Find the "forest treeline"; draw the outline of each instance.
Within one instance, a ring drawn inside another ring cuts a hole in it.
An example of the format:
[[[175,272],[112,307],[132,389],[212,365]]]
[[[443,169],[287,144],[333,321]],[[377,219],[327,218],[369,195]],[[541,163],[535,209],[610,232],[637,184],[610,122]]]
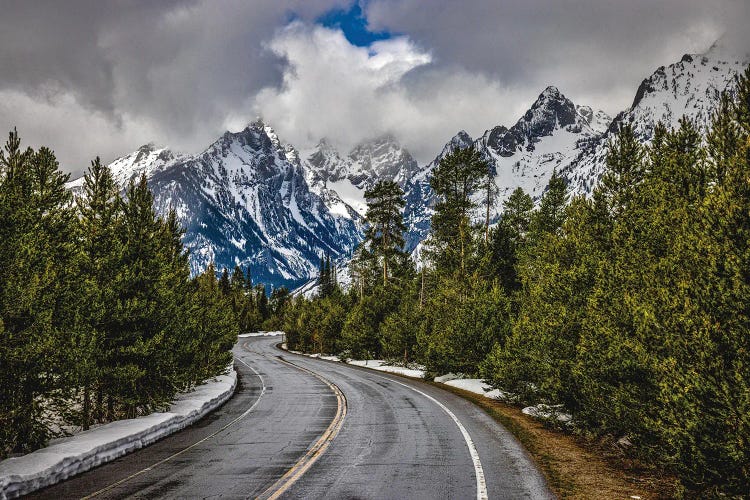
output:
[[[85,175],[81,196],[75,197],[64,186],[70,176],[60,172],[53,152],[49,148],[23,149],[15,130],[0,153],[0,459],[12,453],[24,453],[44,445],[49,439],[73,429],[149,413],[167,406],[175,394],[226,370],[232,359],[231,352],[239,327],[257,326],[274,312],[262,288],[254,288],[241,269],[219,280],[213,266],[191,279],[187,253],[180,242],[183,233],[173,211],[164,218],[156,216],[145,177],[130,183],[122,197],[109,169],[96,159]]]
[[[558,405],[572,416],[575,432],[619,444],[623,452],[680,478],[674,494],[746,494],[750,489],[750,69],[738,81],[735,93],[724,95],[706,137],[686,118],[675,131],[658,124],[649,146],[641,145],[630,126],[624,124],[610,143],[606,171],[591,196],[569,198],[564,180],[554,173],[537,207],[519,187],[504,203],[501,221],[491,226],[488,215],[496,193],[488,166],[474,149],[454,149],[435,169],[430,183],[437,197],[430,235],[421,253],[424,264],[418,271],[403,250],[402,191],[394,182],[381,182],[366,192],[368,231],[351,264],[351,287],[342,292],[328,267],[321,272],[320,294],[312,299],[296,298],[276,318],[286,331],[290,349],[337,354],[353,358],[382,358],[423,364],[431,375],[453,372],[482,377],[520,403]]]

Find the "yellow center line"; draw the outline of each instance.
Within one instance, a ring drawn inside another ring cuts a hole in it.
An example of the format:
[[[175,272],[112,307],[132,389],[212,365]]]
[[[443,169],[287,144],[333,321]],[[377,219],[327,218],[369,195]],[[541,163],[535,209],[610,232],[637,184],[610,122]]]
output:
[[[331,442],[338,434],[343,424],[344,419],[347,413],[347,404],[345,396],[337,386],[319,374],[278,357],[277,360],[314,376],[330,387],[336,396],[337,400],[337,413],[325,432],[314,442],[305,455],[301,458],[283,475],[272,485],[256,498],[264,500],[273,500],[278,498],[292,486],[315,462],[327,449]],[[247,344],[243,345],[247,349]]]

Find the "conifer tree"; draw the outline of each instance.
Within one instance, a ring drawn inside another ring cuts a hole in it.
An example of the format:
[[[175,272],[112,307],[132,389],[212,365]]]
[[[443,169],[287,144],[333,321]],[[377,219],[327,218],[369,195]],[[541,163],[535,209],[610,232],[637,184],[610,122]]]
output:
[[[381,180],[373,188],[366,190],[365,195],[367,202],[366,218],[368,225],[365,236],[364,244],[368,246],[374,258],[380,262],[382,269],[383,286],[388,282],[388,271],[394,259],[403,252],[404,239],[403,234],[405,228],[401,212],[405,204],[403,191],[395,182]]]
[[[467,272],[467,262],[470,256],[475,235],[475,230],[471,220],[476,204],[474,197],[481,185],[481,180],[487,176],[488,165],[479,152],[472,148],[455,149],[443,158],[433,172],[429,183],[438,199],[431,222],[431,230],[427,252],[437,269],[447,273],[458,271],[464,276]]]
[[[118,362],[113,357],[112,321],[109,313],[115,308],[116,298],[112,287],[122,255],[122,248],[117,237],[121,203],[116,185],[108,167],[103,165],[97,156],[84,176],[83,195],[76,199],[82,238],[83,261],[82,274],[87,283],[87,302],[85,311],[90,334],[89,342],[82,344],[81,361],[86,360],[86,368],[82,370],[83,399],[82,424],[86,429],[91,421],[91,391],[95,391],[96,418],[101,422],[105,419],[104,402],[108,388],[111,384],[110,368]]]
[[[231,308],[231,297],[227,297],[220,289],[214,266],[210,264],[202,274],[195,278],[194,291],[192,295],[194,310],[192,317],[190,336],[193,346],[192,353],[193,383],[225,371],[232,358],[230,350],[237,339],[239,328]]]
[[[487,269],[486,276],[490,279],[497,278],[507,294],[517,291],[520,287],[520,283],[518,279],[516,270],[519,253],[524,249],[529,228],[533,207],[533,200],[520,187],[515,189],[511,195],[503,204],[503,212],[501,220],[491,231],[486,265]]]
[[[49,423],[45,418],[45,406],[54,392],[65,389],[74,370],[71,348],[65,337],[71,333],[80,334],[76,298],[80,292],[75,278],[81,257],[75,245],[77,235],[69,192],[64,188],[69,176],[61,173],[53,152],[43,146],[36,153],[30,149],[21,151],[19,135],[13,130],[0,156],[0,321],[3,331],[0,343],[0,418],[1,435],[0,455],[13,451],[29,451],[44,443],[52,433]]]
[[[227,269],[223,268],[221,276],[218,282],[219,289],[224,296],[229,296],[231,292],[231,287],[229,274]]]

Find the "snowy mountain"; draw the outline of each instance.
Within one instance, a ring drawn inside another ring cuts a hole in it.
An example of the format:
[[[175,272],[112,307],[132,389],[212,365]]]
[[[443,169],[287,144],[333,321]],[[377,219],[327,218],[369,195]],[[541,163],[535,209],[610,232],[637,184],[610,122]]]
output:
[[[179,156],[149,145],[113,162],[110,166],[123,189],[131,177],[145,173],[154,194],[157,213],[164,214],[173,207],[186,231],[183,241],[191,251],[190,262],[194,272],[202,271],[212,260],[219,270],[224,267],[231,269],[237,264],[251,270],[254,281],[272,285],[298,285],[316,273],[321,254],[328,253],[334,258],[346,258],[361,239],[362,222],[349,216],[330,212],[323,198],[309,189],[296,149],[283,145],[272,129],[257,121],[238,133],[228,132],[197,156]],[[72,188],[81,181],[73,181]]]
[[[499,125],[485,132],[483,136],[475,141],[474,146],[493,164],[496,174],[495,180],[499,189],[498,209],[515,188],[521,187],[535,199],[541,196],[554,170],[561,171],[579,155],[581,145],[605,132],[612,118],[602,111],[593,111],[590,107],[576,105],[555,87],[550,86],[543,91],[525,114],[509,129]]]
[[[398,143],[394,137],[387,135],[359,144],[347,156],[342,157],[336,149],[323,138],[314,149],[303,154],[306,178],[313,191],[324,197],[332,197],[328,207],[335,211],[341,211],[337,202],[340,200],[354,209],[360,216],[364,216],[366,209],[364,193],[379,180],[391,180],[396,182],[403,188],[408,180],[419,171],[418,165],[409,152]]]
[[[494,127],[475,140],[462,130],[445,145],[439,155],[407,183],[407,206],[405,210],[405,219],[407,226],[407,250],[413,251],[429,232],[430,219],[435,201],[428,182],[432,171],[452,149],[474,147],[489,163],[499,190],[493,216],[496,220],[502,208],[502,202],[519,186],[536,199],[541,196],[554,170],[561,171],[579,156],[580,145],[604,133],[612,119],[602,111],[595,112],[589,107],[576,105],[563,95],[557,88],[550,86],[543,91],[529,109],[511,128],[500,125]]]
[[[677,62],[666,67],[662,66],[640,84],[631,107],[618,115],[604,133],[580,147],[578,157],[561,169],[561,173],[568,179],[571,192],[575,194],[588,194],[601,177],[606,167],[607,143],[623,123],[631,124],[637,137],[645,144],[652,139],[655,126],[660,120],[669,128],[676,128],[680,118],[684,116],[693,120],[704,133],[710,124],[712,114],[719,104],[721,92],[734,89],[735,77],[745,69],[750,61],[747,50],[735,50],[724,45],[721,39],[705,54],[686,54]]]
[[[281,141],[271,128],[259,121],[236,133],[227,132],[203,152],[194,156],[179,155],[150,144],[110,164],[116,180],[124,188],[130,179],[146,173],[158,211],[163,214],[173,207],[187,231],[183,242],[191,249],[191,267],[197,273],[213,260],[219,267],[249,266],[257,283],[293,285],[307,282],[308,291],[313,288],[321,253],[328,252],[344,270],[346,261],[361,240],[366,207],[363,193],[380,179],[395,180],[405,191],[406,250],[414,251],[427,236],[435,200],[428,181],[435,166],[454,148],[475,147],[489,162],[500,192],[494,215],[497,219],[503,202],[517,186],[522,188],[538,201],[555,169],[567,179],[573,194],[589,194],[603,173],[608,142],[621,123],[631,123],[642,142],[648,143],[658,120],[674,127],[683,114],[696,121],[700,127],[706,127],[723,91],[731,87],[736,74],[745,68],[750,58],[736,55],[719,42],[705,55],[685,55],[678,63],[659,68],[638,87],[632,106],[612,120],[604,112],[574,103],[554,87],[547,87],[511,128],[498,124],[474,140],[463,130],[450,139],[433,161],[422,167],[390,134],[361,143],[344,156],[325,138],[310,150],[300,151]],[[75,191],[80,189],[81,179],[68,184]]]

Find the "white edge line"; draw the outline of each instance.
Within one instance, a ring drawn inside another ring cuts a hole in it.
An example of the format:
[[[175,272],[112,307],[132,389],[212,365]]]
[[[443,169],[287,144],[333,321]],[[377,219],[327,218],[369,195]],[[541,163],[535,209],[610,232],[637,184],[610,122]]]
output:
[[[483,469],[478,452],[474,443],[467,430],[453,412],[442,403],[433,397],[427,394],[422,391],[411,386],[387,377],[378,376],[380,377],[410,389],[420,394],[433,402],[445,411],[453,420],[461,432],[466,443],[472,460],[475,472],[477,492],[476,500],[489,500]]]
[[[378,374],[373,369],[372,374],[379,378],[381,378],[405,387],[414,391],[420,394],[433,402],[446,412],[452,419],[459,429],[467,445],[474,468],[476,480],[477,495],[476,496],[477,500],[488,500],[489,497],[486,486],[486,482],[483,469],[477,449],[469,433],[454,413],[442,403],[433,397],[414,387]]]

